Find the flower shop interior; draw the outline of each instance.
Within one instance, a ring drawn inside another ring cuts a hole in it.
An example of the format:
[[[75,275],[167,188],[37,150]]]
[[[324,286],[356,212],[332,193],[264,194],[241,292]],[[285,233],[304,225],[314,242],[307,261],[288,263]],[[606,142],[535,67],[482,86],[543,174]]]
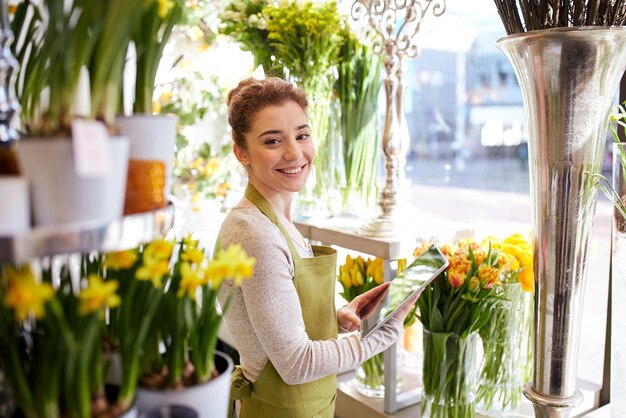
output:
[[[307,185],[295,195],[291,219],[308,244],[333,246],[337,253],[334,306],[339,309],[383,282],[409,280],[413,272],[440,265],[432,282],[420,284],[421,296],[406,319],[398,342],[337,377],[335,406],[334,418],[423,417],[626,417],[626,305],[626,264],[626,225],[626,110],[620,105],[626,101],[626,0],[536,1],[494,0],[0,0],[0,418],[175,417],[232,418],[232,392],[243,392],[235,377],[240,354],[223,318],[230,304],[218,302],[218,293],[226,280],[237,286],[254,276],[255,260],[238,244],[216,251],[221,223],[244,195],[248,177],[233,152],[226,97],[241,79],[279,76],[303,90],[317,155]]]

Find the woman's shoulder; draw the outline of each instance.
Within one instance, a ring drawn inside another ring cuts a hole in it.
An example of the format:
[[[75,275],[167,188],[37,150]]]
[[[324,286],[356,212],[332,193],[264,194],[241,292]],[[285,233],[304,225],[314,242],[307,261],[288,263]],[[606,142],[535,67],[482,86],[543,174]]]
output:
[[[284,239],[277,226],[265,215],[257,207],[239,206],[235,206],[229,213],[223,221],[219,234],[220,241],[223,246],[233,243],[240,243],[261,241],[266,243],[278,240],[278,243]]]

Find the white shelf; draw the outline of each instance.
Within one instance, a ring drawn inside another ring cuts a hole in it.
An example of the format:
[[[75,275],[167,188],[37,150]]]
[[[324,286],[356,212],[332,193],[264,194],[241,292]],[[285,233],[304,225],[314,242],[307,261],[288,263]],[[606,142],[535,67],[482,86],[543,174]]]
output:
[[[22,234],[0,237],[0,263],[7,262],[21,262],[38,257],[61,254],[85,252],[96,250],[107,252],[123,250],[133,248],[143,242],[147,242],[168,232],[173,225],[175,212],[174,206],[171,202],[166,207],[147,212],[125,216],[111,222],[89,222],[71,223],[34,228]]]

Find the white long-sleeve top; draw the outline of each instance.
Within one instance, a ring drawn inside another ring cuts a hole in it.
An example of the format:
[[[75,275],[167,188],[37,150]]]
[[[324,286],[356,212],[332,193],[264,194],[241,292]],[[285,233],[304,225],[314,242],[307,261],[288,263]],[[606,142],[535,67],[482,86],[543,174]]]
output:
[[[402,330],[402,323],[394,318],[364,339],[355,333],[343,338],[318,341],[311,340],[306,333],[299,300],[294,284],[294,264],[286,241],[277,226],[257,208],[240,204],[231,210],[220,229],[219,242],[224,249],[231,243],[240,243],[248,254],[256,258],[253,277],[242,284],[241,288],[234,288],[230,282],[224,283],[218,296],[219,302],[223,305],[232,293],[232,300],[225,316],[225,321],[239,354],[244,375],[252,383],[258,378],[268,361],[272,363],[283,380],[288,384],[299,384],[309,382],[330,375],[352,370],[365,360],[387,348],[399,338]],[[311,250],[294,244],[301,257],[312,257]]]

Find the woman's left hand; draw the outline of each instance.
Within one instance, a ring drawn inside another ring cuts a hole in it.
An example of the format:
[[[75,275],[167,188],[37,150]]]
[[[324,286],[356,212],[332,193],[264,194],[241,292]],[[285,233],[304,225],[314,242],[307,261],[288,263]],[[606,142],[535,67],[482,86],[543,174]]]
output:
[[[346,306],[340,309],[337,314],[338,325],[342,328],[349,332],[357,330],[361,328],[361,320],[367,319],[377,307],[384,297],[389,286],[389,281],[382,284],[355,298]]]

